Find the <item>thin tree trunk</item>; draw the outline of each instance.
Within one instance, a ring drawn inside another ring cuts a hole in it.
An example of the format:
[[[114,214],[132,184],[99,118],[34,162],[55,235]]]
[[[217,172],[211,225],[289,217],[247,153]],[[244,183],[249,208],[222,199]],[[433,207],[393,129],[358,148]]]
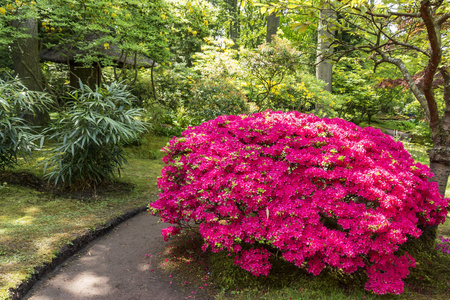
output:
[[[157,97],[155,84],[154,79],[154,71],[155,63],[153,60],[151,67],[151,81],[153,96],[156,102],[157,100],[158,102],[158,97]]]
[[[230,27],[230,38],[234,43],[233,48],[237,49],[238,48],[239,48],[238,44],[239,32],[239,12],[238,1],[236,0],[226,0],[228,1],[229,9],[229,13],[231,18]]]
[[[45,82],[43,73],[40,67],[40,58],[39,43],[37,38],[38,30],[38,26],[37,19],[28,19],[23,21],[14,21],[12,25],[28,35],[30,37],[18,39],[12,44],[12,54],[15,72],[24,85],[30,90],[35,91],[44,91]],[[26,120],[32,124],[41,126],[44,125],[50,121],[50,117],[48,111],[36,111],[34,115],[27,115]]]
[[[318,44],[316,62],[316,78],[325,82],[326,84],[324,89],[330,92],[332,91],[332,66],[326,58],[331,52],[330,46],[330,42],[333,37],[332,33],[328,27],[328,20],[334,16],[335,12],[331,9],[328,8],[330,4],[325,4],[325,7],[320,12],[318,31]]]

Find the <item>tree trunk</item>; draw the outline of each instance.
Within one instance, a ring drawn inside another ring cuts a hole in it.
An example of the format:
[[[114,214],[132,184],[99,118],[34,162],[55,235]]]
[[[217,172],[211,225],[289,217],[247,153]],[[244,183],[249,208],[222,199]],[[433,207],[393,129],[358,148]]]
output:
[[[445,193],[449,175],[450,171],[450,146],[441,146],[435,144],[433,148],[429,151],[430,163],[430,169],[434,176],[429,180],[438,183],[439,189],[440,194],[445,197]],[[431,250],[435,249],[435,245],[437,236],[437,225],[421,228],[423,232],[419,239],[420,247],[425,250]]]
[[[22,83],[30,90],[35,91],[44,91],[44,76],[40,67],[40,58],[39,43],[37,38],[38,30],[38,24],[37,19],[28,19],[23,21],[14,21],[12,25],[20,30],[24,33],[29,35],[29,37],[17,39],[12,46],[12,54],[14,66],[14,69]],[[26,115],[25,119],[31,124],[40,126],[44,125],[50,121],[50,117],[48,111],[36,111],[34,115]]]
[[[431,180],[438,183],[441,195],[445,196],[446,188],[450,171],[450,70],[443,67],[439,70],[444,80],[443,97],[444,102],[446,105],[443,117],[440,119],[439,124],[432,132],[432,136],[434,147],[429,151],[430,163],[430,169],[436,175]]]
[[[436,147],[430,150],[430,167],[431,171],[435,176],[430,180],[438,183],[439,187],[439,191],[441,195],[445,195],[445,192],[448,180],[448,177],[450,173],[449,163],[450,155],[450,148],[436,148]]]
[[[266,42],[269,43],[272,41],[273,36],[277,34],[277,32],[279,25],[279,20],[280,20],[279,16],[277,16],[276,12],[272,12],[272,13],[268,15],[267,22],[266,38]]]
[[[230,38],[234,43],[233,47],[231,48],[237,49],[239,48],[238,44],[239,32],[239,9],[237,0],[227,0],[229,7],[229,14],[231,19],[230,26]]]
[[[439,70],[444,80],[443,97],[444,102],[446,105],[443,117],[441,119],[437,127],[432,134],[434,146],[429,152],[431,173],[432,172],[435,176],[430,180],[438,183],[440,194],[445,197],[446,188],[450,171],[450,68],[443,67]],[[426,249],[434,249],[437,235],[437,226],[423,227],[423,233],[420,239],[422,246]]]
[[[328,9],[329,5],[325,4],[325,8],[320,11],[319,23],[318,30],[318,45],[316,61],[316,78],[323,81],[327,84],[324,89],[330,92],[332,91],[332,66],[326,58],[332,51],[330,48],[330,41],[332,40],[333,36],[332,32],[328,28],[328,20],[333,17],[335,13],[332,9]]]

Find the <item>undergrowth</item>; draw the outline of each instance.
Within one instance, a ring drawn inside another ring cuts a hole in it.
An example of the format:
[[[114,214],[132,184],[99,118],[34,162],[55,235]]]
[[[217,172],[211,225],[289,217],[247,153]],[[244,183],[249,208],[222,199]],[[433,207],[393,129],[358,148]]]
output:
[[[197,287],[195,293],[203,292],[213,296],[217,300],[234,299],[238,300],[251,299],[265,299],[269,300],[288,299],[419,299],[448,299],[450,295],[450,256],[436,251],[410,253],[416,258],[417,268],[411,268],[411,273],[405,281],[405,292],[401,295],[377,295],[363,289],[367,278],[364,271],[358,271],[352,274],[347,274],[339,270],[326,267],[318,277],[308,274],[306,270],[298,268],[280,258],[271,258],[272,268],[268,276],[254,276],[234,264],[234,256],[229,256],[224,252],[214,253],[201,251],[202,240],[198,234],[184,233],[172,238],[167,245],[161,268],[168,274],[175,274],[182,285]],[[440,234],[450,226],[446,224],[441,226]]]

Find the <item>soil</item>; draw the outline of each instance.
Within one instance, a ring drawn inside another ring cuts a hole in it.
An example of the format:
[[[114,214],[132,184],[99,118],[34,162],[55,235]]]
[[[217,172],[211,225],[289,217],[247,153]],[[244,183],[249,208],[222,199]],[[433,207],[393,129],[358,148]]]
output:
[[[26,172],[0,171],[0,184],[5,184],[3,183],[18,185],[59,196],[81,200],[94,199],[107,193],[124,194],[130,192],[133,188],[133,184],[116,181],[109,181],[97,186],[91,185],[76,186],[68,187],[58,186],[33,174]]]

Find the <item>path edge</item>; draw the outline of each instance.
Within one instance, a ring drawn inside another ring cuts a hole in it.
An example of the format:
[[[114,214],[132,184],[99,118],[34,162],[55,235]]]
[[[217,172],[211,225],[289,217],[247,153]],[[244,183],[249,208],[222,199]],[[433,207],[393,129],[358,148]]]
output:
[[[18,286],[9,289],[9,299],[14,300],[22,299],[33,287],[37,282],[76,253],[93,241],[109,232],[118,225],[147,210],[148,206],[140,207],[128,210],[123,214],[106,222],[106,223],[97,227],[93,230],[86,230],[83,234],[79,235],[74,239],[62,247],[56,256],[49,262],[34,268],[34,272],[31,277],[23,281]]]

